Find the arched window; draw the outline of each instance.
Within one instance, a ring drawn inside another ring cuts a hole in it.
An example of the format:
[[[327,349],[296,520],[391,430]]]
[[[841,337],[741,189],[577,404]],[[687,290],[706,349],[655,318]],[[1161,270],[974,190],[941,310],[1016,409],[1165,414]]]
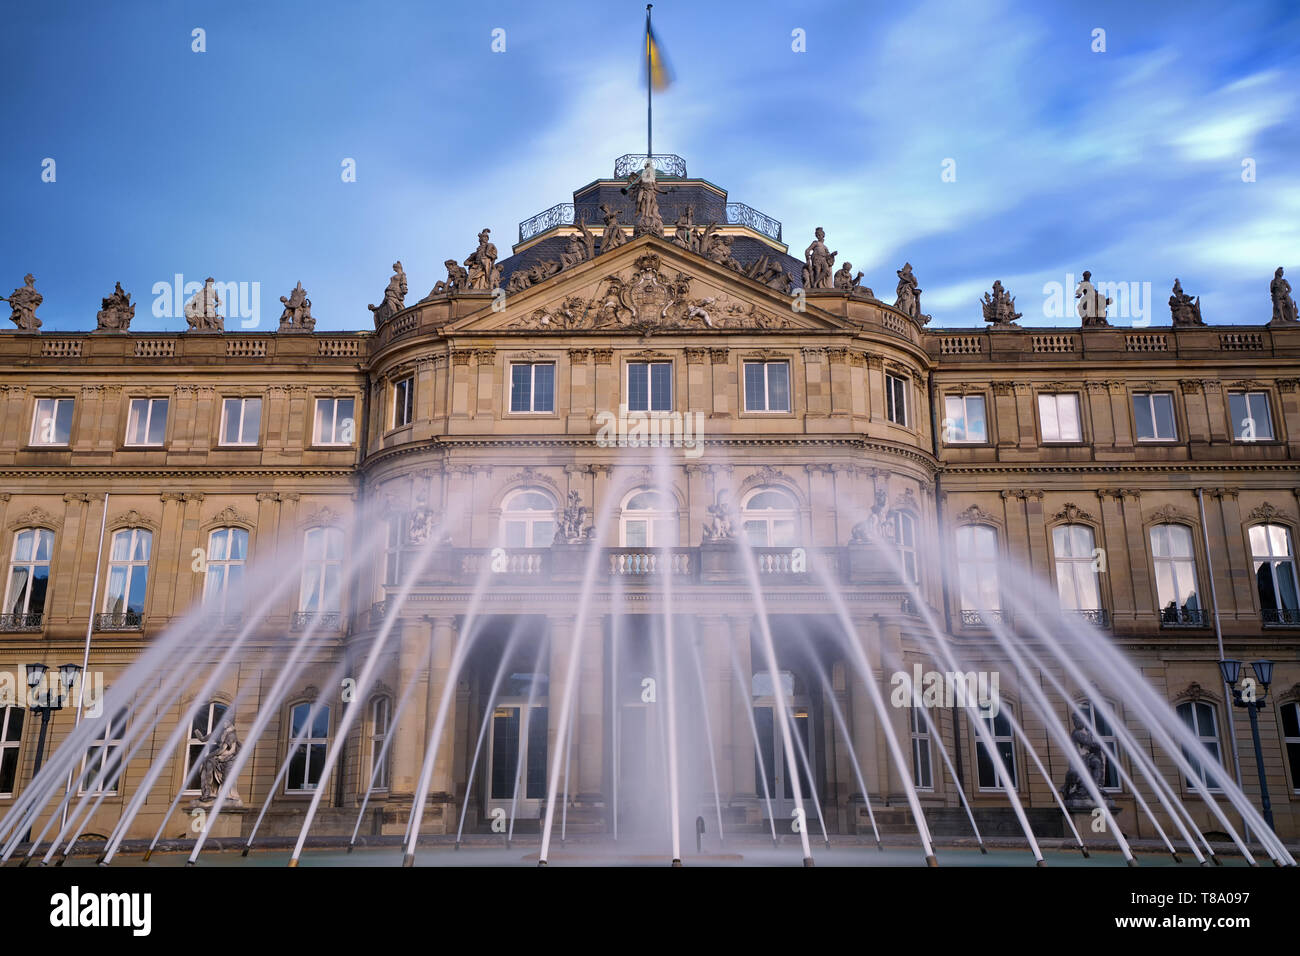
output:
[[[1209,790],[1220,790],[1213,766],[1222,767],[1222,759],[1215,710],[1210,703],[1195,701],[1188,701],[1177,705],[1178,715],[1197,737],[1208,756],[1204,753],[1199,754],[1185,747],[1182,748],[1183,755],[1191,765],[1197,779]],[[1193,780],[1186,779],[1187,787],[1193,786]]]
[[[1094,532],[1090,526],[1079,524],[1057,525],[1053,530],[1053,542],[1058,593],[1061,609],[1069,611],[1095,611],[1101,608],[1100,591],[1094,553]]]
[[[678,524],[675,504],[668,496],[652,490],[639,490],[630,494],[623,504],[620,519],[620,539],[622,547],[637,548],[669,547],[678,544]]]
[[[128,629],[141,627],[146,595],[148,570],[151,552],[152,532],[141,527],[115,531],[111,541],[109,570],[103,610],[105,618],[100,626]]]
[[[54,532],[41,528],[22,529],[15,535],[2,615],[0,615],[0,628],[11,629],[40,628],[47,594],[53,548]]]
[[[742,505],[741,515],[744,532],[749,543],[756,547],[782,547],[793,546],[797,540],[796,526],[797,516],[795,502],[786,492],[772,488],[762,488],[749,494]]]
[[[185,793],[200,791],[200,771],[196,769],[201,763],[206,741],[210,740],[213,731],[219,729],[228,709],[226,705],[217,701],[210,701],[195,713],[191,723],[191,734],[186,749],[183,785]],[[216,741],[212,740],[212,746],[216,746]]]
[[[556,507],[553,499],[548,493],[535,488],[523,488],[511,493],[504,503],[502,518],[502,535],[506,548],[538,548],[549,547],[552,543],[556,528]]]
[[[1151,528],[1149,532],[1162,625],[1202,624],[1204,613],[1199,604],[1196,563],[1191,529],[1181,524],[1161,524]]]
[[[0,796],[12,796],[16,786],[19,764],[19,757],[25,713],[24,709],[14,706],[6,706],[0,709]]]
[[[1084,720],[1094,737],[1103,747],[1105,759],[1105,774],[1103,784],[1104,790],[1118,790],[1120,786],[1118,771],[1111,754],[1118,756],[1117,741],[1113,730],[1103,716],[1098,712],[1091,701],[1083,701],[1078,704]]]
[[[999,611],[1000,607],[1000,592],[998,580],[998,554],[997,531],[988,525],[967,525],[956,528],[957,563],[963,624],[984,624],[982,613]]]
[[[209,536],[205,575],[204,604],[223,613],[227,611],[238,612],[239,606],[236,601],[227,606],[228,594],[240,584],[248,551],[248,532],[242,528],[228,527],[213,530]]]
[[[389,731],[391,716],[391,699],[384,695],[377,695],[371,699],[368,716],[369,720],[367,775],[365,779],[366,786],[376,791],[386,791],[389,787],[389,759],[390,751],[384,751],[384,745]],[[381,752],[383,756],[382,762],[380,758]]]
[[[895,540],[906,582],[919,583],[916,520],[910,511],[894,511],[891,517],[895,526]]]
[[[1300,603],[1290,529],[1278,524],[1257,524],[1249,529],[1252,557],[1262,617],[1265,624],[1300,624]]]
[[[344,543],[343,533],[339,528],[311,528],[305,534],[305,556],[300,593],[300,612],[337,613],[340,609],[340,582]]]
[[[293,707],[291,712],[289,744],[298,739],[300,734],[305,735],[295,748],[291,758],[285,785],[287,793],[312,792],[319,786],[329,741],[330,707],[321,702],[313,714],[313,702],[302,702]]]
[[[1010,705],[1002,701],[996,714],[992,716],[982,715],[978,718],[983,721],[1008,775],[1010,786],[1014,789],[1018,787],[1013,733],[1010,716]],[[985,790],[1001,789],[1003,785],[996,760],[989,753],[982,739],[977,735],[976,740],[978,783],[980,789]]]

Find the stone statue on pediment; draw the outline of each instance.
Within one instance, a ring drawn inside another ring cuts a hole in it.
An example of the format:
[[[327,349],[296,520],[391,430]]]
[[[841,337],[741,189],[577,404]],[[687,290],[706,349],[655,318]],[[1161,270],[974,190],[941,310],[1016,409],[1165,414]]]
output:
[[[826,233],[821,226],[815,228],[815,238],[805,251],[805,263],[802,276],[804,289],[833,289],[833,266],[838,253],[829,251],[824,241]]]
[[[768,287],[783,293],[788,292],[791,281],[784,267],[779,260],[772,256],[764,254],[750,267],[742,274]]]
[[[42,324],[34,312],[43,300],[43,296],[34,288],[34,276],[30,273],[24,276],[24,286],[17,289],[8,297],[0,297],[0,301],[7,301],[12,309],[10,319],[20,331],[38,331]]]
[[[680,214],[676,222],[673,243],[686,250],[698,253],[700,249],[700,241],[699,232],[695,228],[693,222],[694,210],[692,204],[687,204]]]
[[[1200,326],[1204,325],[1201,314],[1199,296],[1194,299],[1183,291],[1180,280],[1175,278],[1169,302],[1171,312],[1172,326],[1177,327]]]
[[[595,238],[591,231],[587,228],[585,214],[578,219],[575,225],[578,231],[570,236],[565,249],[561,254],[561,266],[566,269],[595,258]]]
[[[663,236],[663,224],[658,204],[658,195],[669,192],[669,188],[661,188],[657,185],[654,165],[652,159],[647,159],[641,171],[632,175],[627,186],[620,190],[625,194],[631,193],[635,206],[635,213],[633,237],[648,234],[658,236]]]
[[[1017,319],[1021,318],[1022,314],[1015,311],[1015,299],[1003,287],[1000,280],[995,280],[992,287],[992,291],[985,293],[982,301],[983,319],[995,327],[1014,327]]]
[[[218,332],[224,331],[224,319],[217,311],[222,304],[215,287],[215,279],[208,276],[203,286],[184,306],[184,313],[190,331],[201,332],[213,331]]]
[[[863,274],[860,270],[855,277],[852,272],[852,264],[846,261],[834,275],[834,288],[851,294],[858,291]]]
[[[478,235],[478,247],[463,262],[468,271],[468,288],[473,291],[490,291],[498,286],[501,270],[496,264],[498,256],[497,247],[489,240],[490,230],[484,227]]]
[[[313,331],[316,319],[311,315],[311,301],[308,297],[300,280],[287,297],[281,295],[280,300],[284,307],[280,320],[279,331],[284,332],[300,331],[307,332]]]
[[[1274,278],[1270,284],[1270,291],[1273,307],[1273,316],[1270,324],[1297,323],[1297,304],[1291,296],[1292,289],[1289,281],[1283,278],[1284,272],[1283,267],[1277,267]]]
[[[394,272],[385,290],[383,299],[380,305],[368,305],[367,308],[373,313],[376,328],[404,308],[404,300],[408,290],[407,279],[399,259],[392,267]]]
[[[1104,297],[1091,282],[1091,272],[1084,270],[1082,279],[1078,284],[1075,291],[1075,297],[1078,301],[1077,310],[1083,327],[1104,327],[1109,326],[1106,313],[1108,306],[1114,301],[1109,297]]]
[[[628,240],[618,222],[618,213],[603,202],[600,207],[603,214],[604,228],[601,240],[601,254],[608,252],[624,244]]]
[[[449,276],[444,280],[438,280],[427,298],[441,294],[463,291],[469,288],[469,274],[455,259],[448,259],[443,262]]]
[[[116,282],[114,291],[107,297],[101,300],[101,309],[97,314],[97,331],[127,331],[134,316],[135,304],[130,302],[130,295],[122,289],[120,282]]]
[[[715,234],[712,230],[717,224],[711,224],[708,231],[707,243],[704,248],[703,253],[709,260],[737,272],[741,271],[741,265],[732,255],[733,236]]]

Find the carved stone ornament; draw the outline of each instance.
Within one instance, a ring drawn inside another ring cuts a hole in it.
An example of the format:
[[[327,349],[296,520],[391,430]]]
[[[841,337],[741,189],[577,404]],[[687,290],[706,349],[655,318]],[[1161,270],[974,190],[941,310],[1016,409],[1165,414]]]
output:
[[[566,505],[560,516],[560,532],[567,543],[578,543],[590,537],[593,527],[586,524],[587,508],[582,504],[580,493],[576,490],[572,490],[568,493]]]
[[[1252,510],[1248,515],[1248,520],[1252,522],[1277,523],[1280,520],[1290,520],[1289,516],[1284,512],[1278,509],[1271,504],[1267,502]]]
[[[1283,267],[1278,267],[1270,284],[1270,292],[1273,308],[1271,324],[1293,324],[1298,321],[1296,302],[1291,298],[1292,289],[1289,281],[1284,278],[1284,271]]]
[[[1052,521],[1057,522],[1077,523],[1081,522],[1090,523],[1095,523],[1095,518],[1088,512],[1079,508],[1072,502],[1066,503],[1062,510],[1058,512],[1053,516]]]
[[[1085,270],[1075,290],[1075,297],[1078,301],[1077,311],[1081,319],[1082,327],[1104,327],[1109,326],[1106,313],[1112,299],[1101,294],[1092,283],[1090,271]]]
[[[311,300],[308,298],[300,280],[288,296],[279,297],[284,307],[280,320],[279,332],[311,332],[314,328],[316,320],[311,313]]]
[[[222,304],[215,287],[215,279],[209,276],[202,287],[184,306],[184,315],[191,332],[224,332],[224,318],[216,311]]]
[[[709,517],[703,529],[703,542],[718,543],[735,540],[734,512],[730,504],[728,493],[725,489],[718,492],[716,503],[707,507],[706,511]]]
[[[1171,312],[1172,326],[1179,327],[1204,326],[1201,315],[1199,296],[1194,299],[1183,291],[1180,280],[1175,278],[1169,302]]]
[[[220,723],[207,734],[191,729],[191,741],[205,745],[200,755],[200,775],[199,780],[201,794],[190,806],[209,806],[213,804],[241,747],[233,722],[233,715],[228,710],[221,719]],[[241,808],[244,804],[232,782],[225,805],[234,808]]]
[[[134,316],[135,304],[130,302],[130,295],[124,292],[119,282],[116,282],[114,292],[102,300],[102,308],[97,314],[97,331],[127,331]]]
[[[24,276],[24,285],[13,291],[9,297],[0,297],[0,301],[7,301],[11,308],[10,319],[20,331],[38,331],[42,323],[35,313],[36,308],[43,302],[43,296],[34,288],[34,276],[30,273]]]
[[[1023,315],[1015,311],[1015,299],[1003,287],[1000,280],[994,280],[991,292],[985,292],[982,302],[983,319],[994,327],[1016,327],[1015,321]]]
[[[373,314],[376,328],[404,308],[404,300],[408,290],[408,286],[406,277],[400,260],[394,263],[392,268],[394,272],[385,290],[383,299],[379,305],[368,305],[367,307]]]

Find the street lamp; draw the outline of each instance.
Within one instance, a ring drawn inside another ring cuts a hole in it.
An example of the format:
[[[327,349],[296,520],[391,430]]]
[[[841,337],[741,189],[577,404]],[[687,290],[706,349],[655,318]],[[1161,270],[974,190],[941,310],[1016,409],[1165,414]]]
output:
[[[49,723],[53,713],[63,708],[65,693],[69,692],[81,670],[81,666],[72,662],[59,667],[59,690],[56,692],[48,688],[38,697],[38,690],[46,680],[48,669],[43,663],[31,663],[26,666],[27,685],[29,690],[28,699],[30,710],[40,715],[41,721],[33,770],[34,779],[42,767]],[[29,826],[26,839],[29,844],[32,839],[32,830]]]
[[[1272,677],[1273,661],[1259,660],[1251,662],[1259,687],[1258,692],[1252,692],[1248,698],[1235,686],[1240,676],[1242,664],[1239,660],[1228,659],[1218,661],[1224,681],[1232,691],[1234,706],[1245,708],[1249,714],[1261,794],[1263,816],[1270,829],[1275,829],[1268,791],[1257,718],[1258,713],[1266,704],[1266,693]]]

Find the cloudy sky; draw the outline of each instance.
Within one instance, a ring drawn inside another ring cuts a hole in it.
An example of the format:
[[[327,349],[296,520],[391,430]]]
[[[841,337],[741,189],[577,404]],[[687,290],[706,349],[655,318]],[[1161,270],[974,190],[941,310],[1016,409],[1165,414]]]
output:
[[[98,3],[53,0],[9,6],[0,45],[0,102],[6,134],[0,157],[5,228],[0,232],[0,285],[7,294],[30,270],[46,300],[38,312],[47,329],[88,329],[116,279],[139,301],[135,330],[184,329],[183,318],[154,318],[154,285],[174,278],[260,283],[262,329],[275,327],[281,297],[301,279],[322,329],[368,328],[395,258],[404,261],[413,301],[445,275],[440,262],[472,252],[478,230],[488,225],[504,256],[521,219],[570,197],[574,188],[611,173],[614,156],[644,150],[643,2],[472,3],[203,0]],[[1270,319],[1268,281],[1281,264],[1300,290],[1300,10],[1294,2],[1232,4],[977,2],[868,3],[664,0],[655,5],[655,27],[677,79],[656,98],[655,150],[685,156],[690,171],[782,221],[791,252],[800,257],[816,226],[881,296],[892,300],[896,268],[911,261],[936,326],[982,326],[977,298],[998,277],[1015,294],[1026,325],[1053,325],[1044,286],[1090,269],[1095,280],[1149,284],[1155,307],[1122,322],[1168,324],[1168,287],[1177,275],[1212,323],[1257,324]],[[342,182],[343,160],[355,160],[356,182]],[[206,52],[193,52],[193,29],[205,30]],[[504,29],[505,53],[491,51],[496,28]],[[804,31],[806,52],[793,51],[795,30]]]

